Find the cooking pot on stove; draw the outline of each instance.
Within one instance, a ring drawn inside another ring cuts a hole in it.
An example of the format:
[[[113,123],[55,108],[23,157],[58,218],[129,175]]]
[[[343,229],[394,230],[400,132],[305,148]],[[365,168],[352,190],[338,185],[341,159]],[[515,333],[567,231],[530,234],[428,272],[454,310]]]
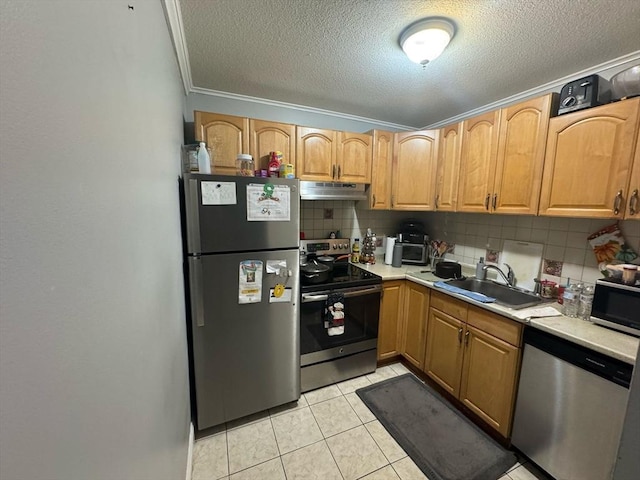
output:
[[[327,255],[322,255],[324,256],[318,256],[315,260],[322,265],[325,265],[329,267],[331,271],[332,271],[337,260],[338,261],[350,257],[350,255],[343,255],[336,257],[331,256]]]
[[[326,265],[319,263],[316,258],[305,263],[300,265],[300,271],[304,281],[308,283],[315,284],[326,282],[330,279],[329,278],[331,268]]]
[[[452,278],[461,278],[461,267],[459,263],[447,261],[443,261],[436,264],[435,269],[435,275],[441,278],[449,279]]]

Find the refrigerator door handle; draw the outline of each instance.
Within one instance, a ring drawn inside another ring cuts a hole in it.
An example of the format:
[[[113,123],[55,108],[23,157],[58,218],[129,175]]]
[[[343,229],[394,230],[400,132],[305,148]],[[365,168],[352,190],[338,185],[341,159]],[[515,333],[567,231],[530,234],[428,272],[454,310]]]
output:
[[[197,253],[201,252],[200,224],[199,213],[199,201],[198,188],[199,186],[198,179],[192,178],[188,180],[188,190],[186,202],[187,226],[188,231],[187,232],[188,248],[190,253]]]
[[[204,312],[204,300],[202,283],[202,263],[200,255],[194,257],[190,257],[190,266],[189,270],[192,313],[192,317],[195,319],[196,327],[205,327]]]

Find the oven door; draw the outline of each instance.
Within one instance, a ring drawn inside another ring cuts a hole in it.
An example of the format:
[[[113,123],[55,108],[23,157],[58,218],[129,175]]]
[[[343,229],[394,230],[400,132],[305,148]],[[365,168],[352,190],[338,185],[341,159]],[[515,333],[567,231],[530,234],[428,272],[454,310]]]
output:
[[[302,294],[300,314],[300,332],[301,366],[310,365],[319,362],[377,348],[377,341],[380,306],[381,285],[370,285],[366,286],[331,290]],[[344,330],[342,334],[330,336],[328,331],[325,327],[325,309],[329,294],[344,294]]]

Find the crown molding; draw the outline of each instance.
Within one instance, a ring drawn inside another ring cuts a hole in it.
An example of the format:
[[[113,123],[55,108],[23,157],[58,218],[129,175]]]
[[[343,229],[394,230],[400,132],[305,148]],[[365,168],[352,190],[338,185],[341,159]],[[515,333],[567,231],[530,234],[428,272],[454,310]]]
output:
[[[163,5],[173,44],[176,55],[185,93],[187,96],[193,87],[192,81],[188,50],[184,33],[184,28],[181,13],[180,4],[180,0],[163,0]]]
[[[307,106],[299,105],[290,103],[226,92],[197,87],[192,87],[190,93],[207,95],[260,104],[264,105],[317,114],[366,123],[370,123],[375,128],[386,128],[407,131],[415,130],[415,127],[397,124],[369,118]]]
[[[423,127],[421,129],[433,129],[456,123],[465,119],[491,111],[531,98],[559,89],[566,84],[576,79],[629,63],[640,60],[640,50],[634,52],[583,70],[511,96],[469,111]]]

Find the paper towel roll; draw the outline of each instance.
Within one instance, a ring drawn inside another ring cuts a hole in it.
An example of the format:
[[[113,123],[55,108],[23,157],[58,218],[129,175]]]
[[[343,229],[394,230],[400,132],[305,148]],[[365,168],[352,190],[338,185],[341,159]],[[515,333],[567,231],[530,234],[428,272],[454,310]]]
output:
[[[386,242],[385,254],[384,261],[385,264],[390,265],[392,264],[393,253],[393,249],[396,241],[396,237],[387,237]]]

